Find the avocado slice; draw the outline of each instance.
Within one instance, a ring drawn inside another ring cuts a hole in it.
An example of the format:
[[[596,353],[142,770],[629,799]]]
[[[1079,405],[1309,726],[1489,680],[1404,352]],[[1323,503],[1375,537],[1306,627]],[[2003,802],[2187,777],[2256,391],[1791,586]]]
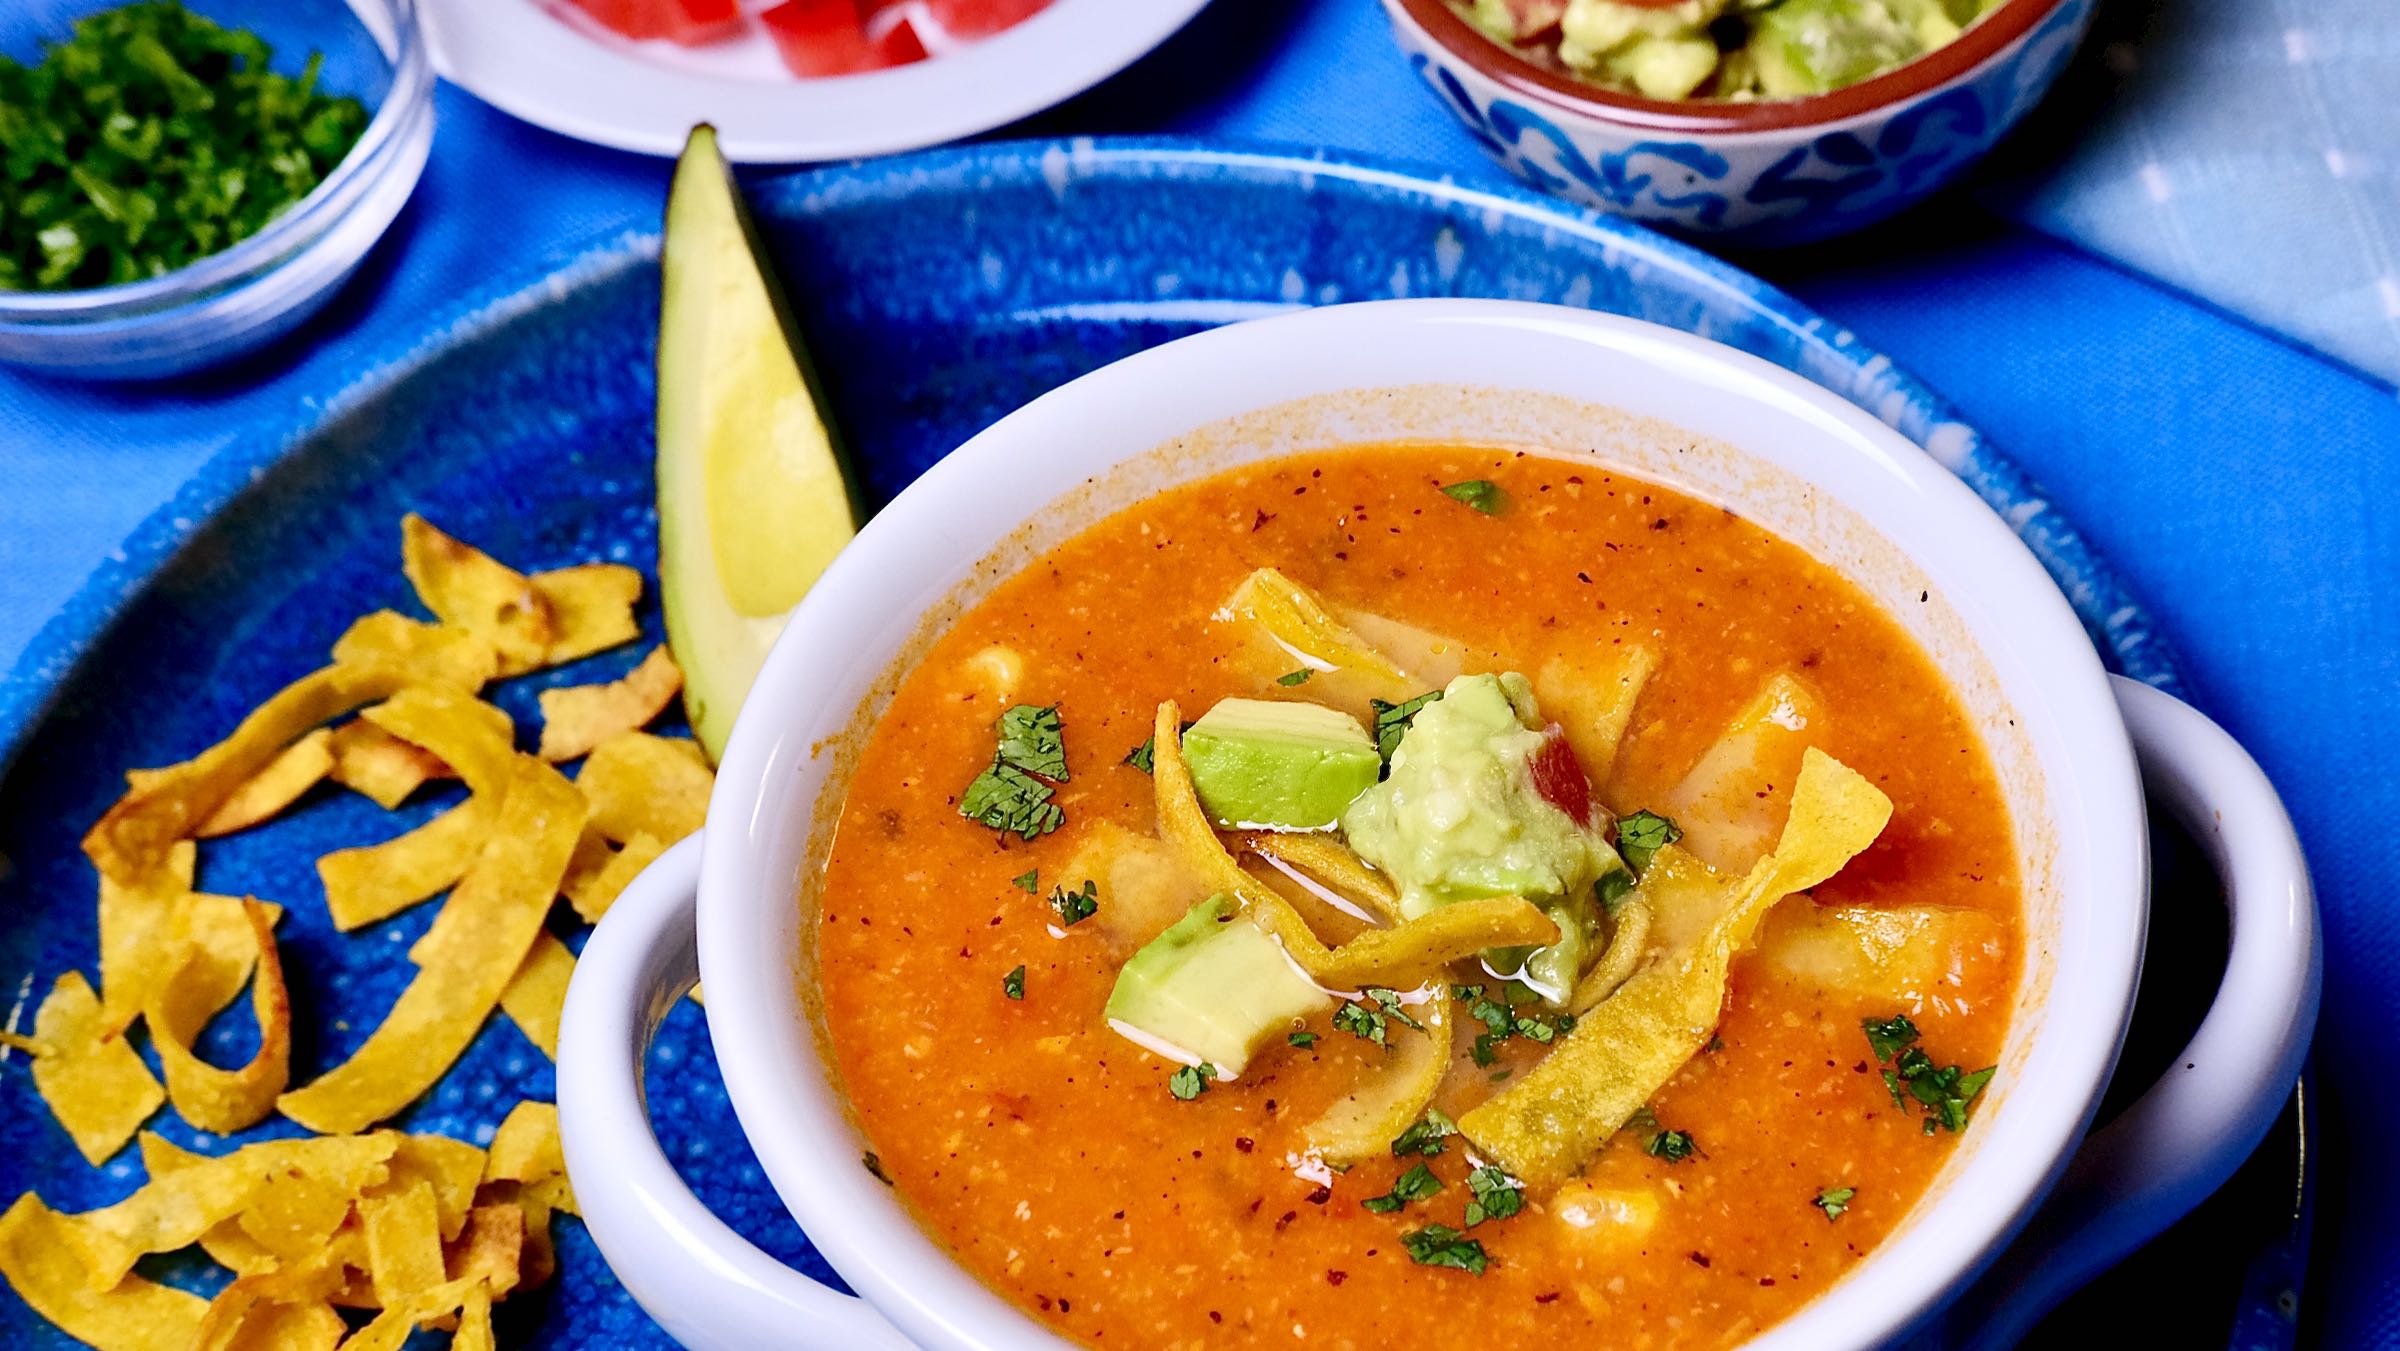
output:
[[[1763,93],[1775,98],[1798,97],[1845,87],[1907,62],[1956,35],[1957,27],[1929,0],[1787,0],[1755,17],[1749,44]]]
[[[1237,1076],[1259,1045],[1333,1003],[1332,998],[1309,981],[1274,940],[1239,914],[1232,899],[1219,894],[1200,903],[1134,954],[1119,974],[1104,1012],[1112,1028],[1131,1041],[1180,1063],[1211,1065],[1223,1079]]]
[[[720,755],[740,705],[788,615],[869,513],[795,326],[711,127],[695,128],[678,162],[666,210],[657,370],[657,451],[660,575],[670,649],[685,675],[684,700],[695,734],[712,761]]]
[[[1310,831],[1330,828],[1349,804],[1376,782],[1383,764],[1374,742],[1354,716],[1311,702],[1228,698],[1217,703],[1184,735],[1183,748],[1201,804],[1218,824],[1232,828]]]

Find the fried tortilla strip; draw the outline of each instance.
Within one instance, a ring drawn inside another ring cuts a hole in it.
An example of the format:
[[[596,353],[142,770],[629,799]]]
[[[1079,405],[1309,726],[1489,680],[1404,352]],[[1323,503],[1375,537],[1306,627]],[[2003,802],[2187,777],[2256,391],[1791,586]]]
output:
[[[1482,1152],[1534,1187],[1552,1186],[1576,1170],[1667,1082],[1700,1047],[1720,1019],[1731,959],[1749,942],[1766,912],[1786,895],[1806,890],[1831,877],[1879,836],[1891,813],[1890,801],[1862,776],[1811,747],[1803,760],[1779,843],[1745,875],[1728,883],[1730,900],[1694,944],[1666,951],[1583,1015],[1546,1058],[1506,1090],[1461,1117],[1459,1127]]]
[[[1749,868],[1772,847],[1807,746],[1823,737],[1823,702],[1808,684],[1786,671],[1768,680],[1656,807],[1682,827],[1682,846],[1718,871],[1738,873]]]
[[[636,731],[615,736],[593,748],[575,782],[591,805],[593,826],[608,839],[622,844],[643,833],[669,846],[701,828],[714,778],[696,753],[696,743]]]
[[[1431,999],[1408,1005],[1411,1014],[1425,1025],[1422,1035],[1410,1035],[1395,1024],[1391,1031],[1390,1054],[1305,1129],[1304,1138],[1309,1147],[1334,1164],[1354,1163],[1386,1154],[1395,1139],[1423,1116],[1451,1063],[1452,1037],[1447,986],[1435,983]]]
[[[164,769],[115,803],[85,837],[82,848],[104,874],[126,884],[139,884],[178,841],[187,839],[248,781],[303,735],[326,722],[388,695],[403,682],[392,672],[335,665],[310,673],[282,689],[244,719],[230,736],[186,762]]]
[[[427,1091],[465,1050],[532,949],[584,824],[587,810],[580,794],[551,768],[530,757],[517,757],[490,843],[471,866],[411,955],[421,968],[380,1025],[349,1060],[278,1100],[284,1114],[313,1130],[333,1134],[361,1130],[392,1115]]]
[[[497,805],[487,796],[473,796],[408,832],[379,844],[335,851],[318,858],[317,867],[333,923],[344,933],[387,918],[453,886],[465,873],[489,837]]]
[[[616,682],[544,690],[538,696],[543,722],[539,752],[541,758],[555,763],[581,757],[610,737],[644,728],[665,710],[682,688],[682,674],[663,645],[655,649],[627,675]]]
[[[496,1343],[491,1316],[492,1295],[487,1287],[479,1285],[468,1291],[461,1301],[458,1328],[453,1338],[451,1351],[495,1351]]]
[[[1171,701],[1160,704],[1154,728],[1153,787],[1160,834],[1210,888],[1235,897],[1251,920],[1272,937],[1321,986],[1352,989],[1368,984],[1405,988],[1417,984],[1451,962],[1490,947],[1556,943],[1559,927],[1536,907],[1518,897],[1484,898],[1453,903],[1400,926],[1365,931],[1338,948],[1327,948],[1285,898],[1240,867],[1228,853],[1198,801],[1180,743],[1180,709]]]
[[[227,1218],[203,1232],[198,1242],[211,1259],[243,1276],[273,1272],[282,1265],[281,1260],[242,1230],[237,1219]],[[146,1172],[153,1182],[167,1175],[211,1162],[212,1157],[183,1149],[154,1132],[144,1131],[138,1139]]]
[[[591,563],[536,574],[532,579],[535,589],[546,599],[555,617],[554,636],[541,664],[554,667],[637,640],[641,632],[633,610],[643,587],[639,571],[620,564]]]
[[[1658,663],[1656,651],[1647,645],[1610,646],[1587,654],[1555,657],[1544,663],[1532,679],[1539,706],[1561,724],[1571,748],[1597,788],[1612,784],[1614,767],[1640,696]]]
[[[447,626],[463,629],[488,639],[498,654],[502,674],[515,674],[540,665],[557,632],[551,605],[526,576],[438,529],[413,512],[402,521],[403,571],[425,605]]]
[[[1348,847],[1325,835],[1293,833],[1257,832],[1241,836],[1241,843],[1252,852],[1277,863],[1290,866],[1351,901],[1357,908],[1385,923],[1397,925],[1403,922],[1398,893],[1386,875],[1369,865]]]
[[[191,1049],[199,1033],[216,1010],[208,970],[215,957],[196,943],[187,948],[186,960],[151,1002],[145,1014],[164,1071],[168,1093],[179,1114],[193,1127],[221,1135],[243,1130],[268,1116],[288,1080],[291,1010],[270,914],[255,898],[241,902],[257,953],[251,974],[252,1004],[261,1039],[253,1058],[239,1069],[226,1070],[205,1062]]]
[[[426,623],[389,610],[373,612],[354,622],[335,643],[331,653],[338,664],[390,671],[402,683],[439,685],[472,694],[499,674],[500,661],[491,638],[466,627]]]
[[[511,1182],[521,1184],[529,1195],[537,1197],[545,1206],[580,1214],[567,1180],[556,1105],[530,1100],[518,1103],[497,1130],[489,1150],[484,1176],[485,1183]]]
[[[507,786],[515,757],[513,724],[502,710],[471,696],[435,686],[409,686],[360,714],[364,720],[407,742],[427,750],[457,770],[472,793],[495,796]]]
[[[243,1289],[244,1282],[270,1282],[274,1277],[244,1277],[228,1285],[210,1305],[210,1311],[192,1351],[335,1351],[349,1328],[335,1309],[321,1297],[312,1300],[268,1299],[254,1289]]]
[[[501,1008],[545,1055],[555,1058],[564,1000],[576,963],[573,954],[554,936],[545,931],[537,935],[532,948],[501,996]]]
[[[414,1134],[403,1137],[391,1160],[391,1178],[368,1192],[371,1196],[421,1180],[432,1187],[438,1210],[442,1242],[450,1242],[463,1230],[486,1166],[486,1151],[471,1144],[441,1135]]]
[[[1609,943],[1600,960],[1577,983],[1569,1001],[1572,1010],[1579,1016],[1620,987],[1633,973],[1646,951],[1652,927],[1652,909],[1640,893],[1636,892],[1620,903],[1613,917]]]
[[[578,915],[588,922],[597,923],[609,910],[626,887],[665,852],[666,845],[655,836],[637,830],[620,849],[610,851],[604,836],[589,830],[585,841],[595,849],[579,846],[576,866],[571,867],[562,889]]]
[[[403,1305],[416,1293],[442,1284],[447,1279],[438,1202],[432,1185],[419,1179],[400,1191],[363,1200],[359,1208],[375,1295],[385,1308]]]
[[[440,757],[396,737],[367,721],[355,720],[332,730],[329,747],[334,760],[328,775],[335,781],[360,793],[387,810],[395,809],[427,781],[458,776]]]
[[[136,1052],[108,1022],[102,1006],[80,971],[63,974],[36,1013],[32,1039],[47,1049],[31,1065],[35,1089],[89,1163],[97,1167],[115,1155],[165,1100],[164,1090]]]
[[[167,948],[179,916],[180,898],[191,891],[196,872],[197,846],[189,840],[177,841],[140,875],[121,882],[103,872],[99,880],[97,918],[101,987],[107,1027],[120,1030],[132,1022],[166,974]]]
[[[1275,568],[1259,568],[1244,578],[1216,615],[1226,621],[1246,621],[1275,646],[1311,669],[1336,673],[1355,681],[1362,692],[1398,702],[1422,691],[1428,681],[1403,670],[1327,609],[1318,597]]]
[[[79,1250],[70,1238],[76,1221],[48,1210],[34,1194],[26,1193],[0,1219],[0,1275],[34,1311],[72,1337],[102,1351],[190,1351],[199,1332],[208,1302],[197,1296],[133,1276],[96,1291],[87,1280]]]
[[[513,1203],[480,1203],[471,1211],[465,1232],[453,1246],[448,1258],[452,1279],[476,1282],[494,1296],[503,1296],[519,1285],[526,1232],[524,1211]]]
[[[340,1351],[400,1351],[421,1325],[460,1311],[474,1293],[484,1289],[484,1283],[476,1278],[452,1280],[417,1292],[404,1303],[386,1306],[374,1319],[340,1344]]]
[[[326,776],[333,767],[329,730],[320,728],[301,737],[238,788],[197,829],[198,838],[217,837],[253,827],[280,814]]]
[[[367,1187],[384,1179],[400,1137],[394,1132],[377,1134],[277,1140],[250,1145],[225,1155],[178,1163],[117,1204],[77,1216],[70,1235],[83,1258],[92,1289],[105,1290],[123,1278],[143,1255],[186,1248],[223,1223],[234,1220],[257,1247],[287,1263],[321,1248],[346,1218],[351,1201]]]

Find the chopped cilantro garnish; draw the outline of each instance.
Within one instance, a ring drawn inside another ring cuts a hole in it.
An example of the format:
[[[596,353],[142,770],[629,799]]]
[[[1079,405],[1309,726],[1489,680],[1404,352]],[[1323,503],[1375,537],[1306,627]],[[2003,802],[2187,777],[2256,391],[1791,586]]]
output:
[[[1463,1237],[1458,1230],[1436,1224],[1402,1234],[1403,1246],[1414,1262],[1420,1265],[1456,1268],[1480,1276],[1488,1266],[1488,1257],[1479,1241]]]
[[[1096,913],[1098,906],[1095,883],[1087,878],[1079,891],[1071,891],[1063,886],[1053,889],[1050,904],[1058,916],[1061,927],[1071,927]]]
[[[1334,1028],[1380,1045],[1388,1046],[1388,1030],[1385,1014],[1365,1004],[1348,1001],[1333,1014],[1332,1023]]]
[[[1306,682],[1313,676],[1314,670],[1307,668],[1300,668],[1279,677],[1276,682],[1279,686],[1294,687]]]
[[[1629,869],[1612,869],[1602,875],[1595,884],[1595,893],[1606,914],[1613,917],[1626,898],[1637,889],[1637,881]]]
[[[1011,765],[994,763],[975,778],[960,797],[959,814],[1004,833],[1014,831],[1027,841],[1057,829],[1063,822],[1063,810],[1050,801],[1055,789]]]
[[[1703,1053],[1714,1054],[1723,1050],[1725,1045],[1722,1035],[1712,1035],[1710,1040],[1703,1048]]]
[[[1012,879],[1012,885],[1030,894],[1039,894],[1038,869],[1031,869]]]
[[[1306,1031],[1291,1033],[1287,1039],[1290,1045],[1304,1049],[1313,1047],[1318,1039],[1318,1034]]]
[[[894,1185],[893,1180],[885,1168],[878,1154],[872,1150],[861,1153],[861,1165],[874,1177],[887,1186]]]
[[[1662,1130],[1653,1134],[1645,1141],[1644,1151],[1671,1164],[1678,1164],[1694,1156],[1698,1151],[1695,1139],[1689,1132],[1677,1130]]]
[[[1121,763],[1135,768],[1142,773],[1148,774],[1154,772],[1155,736],[1153,735],[1131,750],[1123,759]]]
[[[1056,706],[1017,705],[1006,711],[998,721],[998,758],[1002,762],[1053,781],[1063,782],[1069,779],[1060,716]]]
[[[1170,1093],[1179,1100],[1188,1101],[1193,1100],[1205,1092],[1215,1078],[1214,1066],[1203,1064],[1196,1066],[1185,1066],[1178,1069],[1170,1076],[1168,1083]]]
[[[1451,987],[1452,998],[1459,1001],[1469,1001],[1483,998],[1486,988],[1480,984],[1456,984]]]
[[[1412,1154],[1431,1156],[1442,1154],[1445,1148],[1442,1140],[1458,1132],[1455,1123],[1437,1109],[1429,1107],[1423,1119],[1407,1128],[1393,1141],[1392,1148],[1395,1157],[1406,1157]]]
[[[1682,831],[1672,819],[1644,810],[1622,818],[1617,823],[1617,850],[1628,866],[1637,876],[1646,869],[1658,850],[1681,839]]]
[[[1361,1203],[1364,1208],[1375,1213],[1391,1213],[1399,1210],[1408,1203],[1429,1198],[1442,1190],[1443,1185],[1425,1164],[1419,1163],[1400,1176],[1390,1191],[1384,1195],[1366,1199]]]
[[[1906,1015],[1897,1015],[1887,1020],[1865,1019],[1862,1025],[1872,1050],[1879,1061],[1889,1061],[1918,1040],[1920,1033],[1911,1020]]]
[[[1878,1060],[1891,1062],[1880,1076],[1896,1108],[1906,1109],[1912,1099],[1924,1110],[1923,1132],[1929,1136],[1941,1130],[1962,1131],[1967,1123],[1969,1106],[1996,1075],[1997,1066],[1969,1072],[1956,1064],[1940,1068],[1918,1043],[1919,1031],[1904,1014],[1885,1020],[1865,1019],[1862,1025]]]
[[[1470,1006],[1469,1015],[1483,1022],[1495,1038],[1505,1039],[1511,1033],[1515,1016],[1503,1005],[1490,999],[1478,997]]]
[[[50,44],[40,64],[28,67],[0,55],[0,136],[7,180],[0,217],[0,290],[64,291],[128,283],[166,274],[253,236],[309,194],[344,159],[371,121],[362,102],[318,90],[323,54],[312,54],[296,77],[272,69],[272,48],[254,32],[219,25],[168,0],[124,5],[80,18],[68,40]]]
[[[1847,1187],[1821,1189],[1812,1203],[1823,1211],[1829,1222],[1838,1219],[1849,1207],[1856,1194],[1856,1189]]]
[[[1488,480],[1476,479],[1446,485],[1440,490],[1447,496],[1483,514],[1497,515],[1507,504],[1506,494],[1498,485]]]
[[[1378,699],[1370,699],[1374,720],[1374,736],[1380,756],[1387,768],[1404,734],[1419,711],[1428,704],[1442,699],[1442,691],[1434,690],[1395,705]]]
[[[1024,996],[1026,969],[1025,965],[1019,965],[1003,977],[1002,985],[1005,996],[1012,1000],[1022,1000]]]
[[[1383,987],[1366,987],[1360,992],[1369,1000],[1373,1001],[1385,1014],[1411,1028],[1421,1032],[1425,1030],[1424,1024],[1407,1012],[1400,993],[1392,989]]]
[[[1550,1025],[1534,1019],[1518,1019],[1515,1026],[1518,1034],[1541,1044],[1549,1044],[1554,1038],[1556,1029]]]
[[[1524,1189],[1499,1166],[1486,1165],[1469,1172],[1467,1183],[1473,1198],[1465,1208],[1465,1224],[1471,1228],[1486,1220],[1503,1220],[1518,1214],[1524,1203]]]

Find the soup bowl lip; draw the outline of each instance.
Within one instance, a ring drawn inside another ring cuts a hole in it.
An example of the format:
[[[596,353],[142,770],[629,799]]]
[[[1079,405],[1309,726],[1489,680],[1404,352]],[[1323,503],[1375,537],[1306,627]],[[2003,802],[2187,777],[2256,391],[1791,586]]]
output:
[[[1191,431],[1302,396],[1432,383],[1489,386],[1590,399],[1563,377],[1509,381],[1448,378],[1426,348],[1470,336],[1460,326],[1486,325],[1523,341],[1647,362],[1747,397],[1760,416],[1858,452],[1827,471],[1854,476],[1848,489],[1810,477],[1811,486],[1852,508],[1878,484],[1940,518],[1943,557],[1973,572],[1980,608],[1959,615],[1976,652],[2039,653],[2041,706],[2022,710],[2059,828],[2077,847],[2061,849],[2055,965],[2082,978],[2051,981],[2042,1017],[2009,1032],[2019,1076],[1966,1139],[1973,1153],[1942,1193],[1918,1200],[1898,1234],[1750,1344],[1778,1348],[1874,1344],[1903,1331],[1953,1294],[2017,1231],[2087,1129],[2129,1020],[2148,912],[2142,802],[2131,746],[2098,658],[2059,589],[2005,523],[1923,449],[1837,395],[1761,358],[1643,321],[1528,302],[1431,299],[1337,305],[1207,330],[1119,360],[1025,404],[933,466],[866,527],[797,610],[767,661],[729,741],[709,810],[699,893],[699,957],[712,1040],[736,1114],[777,1192],[835,1269],[913,1339],[936,1347],[1033,1348],[1062,1340],[982,1283],[915,1222],[895,1192],[860,1167],[851,1136],[830,1148],[822,1134],[854,1121],[803,1005],[797,885],[822,860],[812,843],[821,795],[798,788],[813,760],[852,731],[860,696],[885,693],[885,670],[941,595],[902,596],[912,570],[946,569],[945,595],[1040,509],[1011,517],[1006,502],[1056,499],[1154,451],[1168,438],[1140,435],[1098,447],[1090,430],[1113,405],[1192,410],[1155,413]],[[1243,371],[1307,385],[1311,365],[1389,371],[1364,382],[1338,374],[1297,395],[1255,393]],[[1218,471],[1222,464],[1159,474],[1153,492]],[[835,707],[810,686],[869,680]],[[1889,515],[1865,525],[1915,560],[1895,539]],[[820,658],[845,653],[846,674]],[[1906,1262],[1879,1261],[1905,1244]]]

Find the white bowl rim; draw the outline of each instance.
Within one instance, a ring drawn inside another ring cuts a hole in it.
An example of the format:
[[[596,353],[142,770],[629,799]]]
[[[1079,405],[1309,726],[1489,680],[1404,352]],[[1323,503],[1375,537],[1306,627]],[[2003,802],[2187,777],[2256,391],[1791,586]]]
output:
[[[1031,401],[931,468],[863,531],[798,610],[765,666],[731,738],[712,799],[699,898],[699,953],[712,1040],[737,1115],[773,1185],[832,1266],[906,1333],[929,1346],[1031,1348],[1063,1343],[950,1259],[845,1149],[791,1127],[843,1120],[795,1001],[794,953],[758,939],[797,916],[790,888],[753,885],[775,833],[810,803],[779,802],[775,789],[851,718],[825,726],[796,695],[823,651],[857,651],[854,628],[879,614],[868,594],[933,539],[971,564],[1019,522],[991,526],[989,501],[1005,481],[1054,497],[1079,485],[1092,465],[1056,456],[1063,431],[1088,429],[1091,404],[1194,386],[1277,358],[1305,364],[1311,352],[1370,350],[1404,326],[1494,326],[1694,372],[1853,442],[1863,454],[1859,473],[1900,486],[1940,516],[1944,532],[1989,567],[1987,594],[2008,604],[2003,628],[2043,654],[2045,707],[2072,774],[2076,829],[2124,847],[2068,860],[2089,873],[2067,896],[2096,895],[2117,904],[2062,907],[2061,924],[2088,924],[2056,959],[2079,980],[2054,979],[2034,1039],[2000,1112],[1979,1116],[1973,1156],[1960,1178],[1910,1213],[1904,1262],[1891,1242],[1748,1345],[1782,1351],[1879,1343],[1932,1312],[2008,1242],[2057,1177],[2092,1119],[2131,1014],[2147,921],[2146,817],[2130,742],[2098,658],[2065,599],[2011,529],[1922,449],[1833,393],[1745,352],[1647,322],[1528,302],[1426,299],[1331,306],[1209,330],[1125,358]],[[1193,427],[1278,400],[1232,396]],[[1438,372],[1396,368],[1382,386],[1442,379]],[[1107,465],[1141,457],[1147,444],[1120,444]]]

